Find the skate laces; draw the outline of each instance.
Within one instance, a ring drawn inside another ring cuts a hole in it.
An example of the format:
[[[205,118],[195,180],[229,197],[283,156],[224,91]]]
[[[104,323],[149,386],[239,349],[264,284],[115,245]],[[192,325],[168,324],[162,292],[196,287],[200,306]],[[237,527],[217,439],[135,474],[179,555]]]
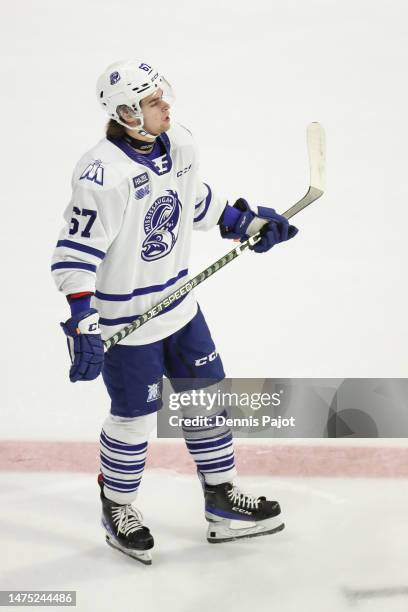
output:
[[[126,536],[131,533],[133,533],[143,528],[143,516],[139,511],[129,504],[125,505],[119,505],[112,508],[112,517],[116,525],[118,535],[121,531]]]
[[[243,493],[238,487],[234,486],[228,492],[228,497],[232,503],[245,508],[253,509],[257,509],[262,499],[259,497]]]

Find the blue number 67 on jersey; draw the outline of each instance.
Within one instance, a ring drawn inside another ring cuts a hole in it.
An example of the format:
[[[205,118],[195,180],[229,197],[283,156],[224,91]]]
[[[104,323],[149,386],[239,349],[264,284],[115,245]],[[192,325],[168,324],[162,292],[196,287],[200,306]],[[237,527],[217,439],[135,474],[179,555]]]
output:
[[[73,214],[79,216],[86,217],[90,217],[80,235],[82,237],[91,238],[91,229],[97,217],[97,210],[85,209],[85,208],[81,211],[78,207],[74,206],[73,209]],[[79,230],[79,220],[74,215],[71,220],[71,227],[69,231],[69,235],[75,235]]]

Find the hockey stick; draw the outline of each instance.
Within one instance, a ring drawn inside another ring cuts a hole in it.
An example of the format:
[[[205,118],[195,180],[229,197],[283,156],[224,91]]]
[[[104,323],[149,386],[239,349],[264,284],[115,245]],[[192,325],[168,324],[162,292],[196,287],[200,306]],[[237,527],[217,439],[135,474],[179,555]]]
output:
[[[139,328],[144,324],[158,315],[181,297],[185,296],[201,283],[240,255],[249,247],[257,243],[261,237],[259,232],[236,247],[193,278],[189,280],[150,309],[108,339],[104,341],[104,346],[107,351],[116,344]],[[304,197],[287,210],[283,214],[288,220],[323,195],[325,175],[325,136],[323,128],[318,122],[312,122],[307,129],[307,141],[310,169],[310,185]]]

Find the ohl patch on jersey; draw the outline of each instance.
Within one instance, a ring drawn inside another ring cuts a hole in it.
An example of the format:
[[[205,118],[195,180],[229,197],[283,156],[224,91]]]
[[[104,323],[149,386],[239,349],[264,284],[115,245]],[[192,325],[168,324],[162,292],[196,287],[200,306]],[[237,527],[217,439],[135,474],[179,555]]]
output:
[[[143,242],[141,256],[144,261],[154,261],[163,257],[169,254],[173,248],[177,240],[182,207],[176,191],[167,190],[167,194],[156,199],[146,214],[144,221],[144,230],[147,235]]]
[[[150,189],[149,185],[146,185],[136,190],[135,193],[135,199],[141,199],[150,194]]]

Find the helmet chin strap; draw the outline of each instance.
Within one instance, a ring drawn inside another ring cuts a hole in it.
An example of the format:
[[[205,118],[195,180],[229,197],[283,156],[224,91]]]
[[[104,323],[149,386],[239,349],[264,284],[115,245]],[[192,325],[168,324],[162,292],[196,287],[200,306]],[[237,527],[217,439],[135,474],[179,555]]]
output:
[[[115,121],[130,130],[134,131],[138,134],[144,137],[147,137],[153,140],[156,140],[157,136],[157,135],[150,134],[144,127],[143,123],[144,119],[143,114],[140,115],[142,116],[138,115],[135,118],[139,119],[141,121],[141,125],[136,126],[132,126],[125,122],[118,116],[118,118],[115,118]]]
[[[138,134],[144,137],[147,137],[154,140],[158,137],[155,135],[153,135],[146,131],[143,125],[139,126],[134,126],[127,125],[126,127],[130,130],[134,131]]]

